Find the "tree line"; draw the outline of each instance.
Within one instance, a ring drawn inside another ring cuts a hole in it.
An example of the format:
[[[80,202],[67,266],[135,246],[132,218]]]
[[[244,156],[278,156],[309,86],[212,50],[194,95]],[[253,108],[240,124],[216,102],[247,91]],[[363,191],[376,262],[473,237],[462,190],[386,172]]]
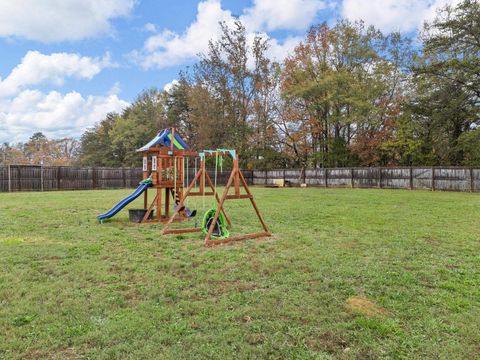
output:
[[[245,28],[239,20],[232,27],[221,23],[222,33],[220,39],[210,41],[208,51],[200,55],[198,62],[180,73],[177,81],[167,90],[152,88],[142,92],[133,103],[119,114],[112,113],[82,135],[75,160],[78,164],[100,166],[138,166],[142,160],[134,151],[155,136],[159,129],[175,126],[191,147],[198,149],[225,147],[239,149],[243,168],[318,167],[396,165],[457,165],[480,166],[480,3],[476,0],[464,0],[456,6],[447,6],[439,10],[434,20],[425,24],[416,41],[395,32],[386,34],[361,22],[339,21],[334,25],[320,24],[312,27],[291,54],[281,63],[271,61],[268,56],[269,42],[259,34],[250,41]]]
[[[17,164],[53,165],[60,166],[73,165],[79,161],[80,142],[74,138],[48,139],[42,132],[36,132],[30,137],[28,141],[24,143],[10,144],[6,142],[0,145],[0,165]]]

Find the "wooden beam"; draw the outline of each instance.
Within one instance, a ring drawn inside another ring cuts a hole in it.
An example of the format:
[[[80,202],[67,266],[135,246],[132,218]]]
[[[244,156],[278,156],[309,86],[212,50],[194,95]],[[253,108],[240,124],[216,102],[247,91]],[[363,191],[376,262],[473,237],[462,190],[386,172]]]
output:
[[[240,195],[239,178],[239,170],[238,157],[236,156],[233,162],[233,166],[235,170],[234,184],[235,194],[236,196]]]
[[[249,199],[253,196],[246,194],[240,194],[238,195],[227,195],[227,200],[242,199]]]
[[[161,207],[162,203],[162,193],[161,189],[157,189],[157,198],[158,196],[157,203],[157,220],[160,221],[162,216],[162,211]]]
[[[202,228],[186,228],[184,229],[168,229],[162,233],[165,235],[170,234],[193,233],[194,232],[201,232],[202,230]]]
[[[169,210],[170,202],[170,193],[169,188],[165,188],[165,216],[169,217],[170,208]]]
[[[262,238],[271,236],[271,234],[266,232],[260,232],[258,233],[254,233],[235,236],[220,240],[211,240],[205,241],[204,245],[208,247],[216,246],[233,242],[250,239]]]
[[[239,169],[239,173],[240,179],[248,195],[251,195],[250,200],[260,221],[265,232],[269,234],[270,237],[270,233],[266,224],[258,208],[254,199],[246,182],[241,171]]]
[[[141,223],[146,222],[149,216],[153,209],[156,204],[158,196],[158,192],[157,195],[156,195],[148,209],[143,218],[141,221]]]

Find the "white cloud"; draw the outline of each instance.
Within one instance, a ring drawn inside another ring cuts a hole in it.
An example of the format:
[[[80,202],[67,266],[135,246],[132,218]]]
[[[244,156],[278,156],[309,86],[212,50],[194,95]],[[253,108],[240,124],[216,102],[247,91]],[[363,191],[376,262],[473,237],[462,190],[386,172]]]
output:
[[[22,89],[30,85],[35,85],[47,82],[58,86],[63,84],[66,78],[90,79],[97,75],[104,67],[113,66],[108,53],[101,59],[82,56],[70,53],[55,53],[48,55],[42,54],[37,51],[29,51],[23,58],[20,64],[18,64],[4,80],[0,79],[0,97],[13,95]]]
[[[69,40],[78,40],[95,36],[99,34],[112,32],[110,20],[119,17],[127,16],[135,5],[136,0],[41,0],[23,0],[19,1],[3,0],[0,3],[0,37],[17,37],[44,42],[55,42]]]
[[[228,23],[234,22],[230,11],[222,9],[220,0],[207,0],[199,3],[197,8],[198,12],[195,21],[181,34],[175,33],[169,30],[165,30],[148,38],[145,43],[143,51],[135,51],[131,55],[134,60],[139,63],[145,68],[163,68],[181,63],[193,58],[199,53],[207,49],[209,40],[217,37],[220,32],[219,22],[224,21]]]
[[[167,92],[170,92],[174,86],[178,85],[179,83],[179,81],[175,79],[170,82],[164,85],[163,90]]]
[[[157,28],[155,24],[151,23],[146,23],[143,27],[143,31],[147,32],[151,32],[153,33],[157,32]]]
[[[280,29],[290,29],[305,30],[312,22],[319,11],[327,7],[326,3],[322,0],[254,0],[253,6],[244,10],[244,14],[240,17],[248,29],[252,31],[270,31]]]
[[[287,55],[292,54],[295,48],[305,37],[290,36],[281,42],[276,39],[272,38],[269,43],[270,47],[267,51],[269,58],[275,61],[281,61],[287,57]]]
[[[134,51],[129,54],[132,60],[146,69],[153,68],[163,68],[180,64],[196,58],[198,54],[208,50],[208,42],[219,38],[221,30],[218,22],[225,22],[230,25],[236,20],[229,10],[222,9],[221,0],[204,0],[198,4],[196,20],[187,27],[183,33],[177,33],[166,29],[157,34],[151,36],[145,41],[143,49]],[[252,7],[246,8],[240,18],[247,28],[248,38],[253,38],[254,33],[260,33],[263,37],[268,37],[266,31],[281,29],[306,29],[314,19],[318,11],[326,7],[325,2],[321,0],[255,0]],[[282,60],[289,51],[293,50],[299,37],[290,36],[282,41],[271,39],[269,52],[274,60]]]
[[[458,3],[458,0],[367,0],[363,1],[355,0],[344,0],[341,9],[341,13],[343,17],[353,20],[364,20],[367,24],[371,24],[383,31],[387,32],[394,31],[407,32],[414,31],[420,28],[425,20],[431,20],[435,15],[437,9],[448,4]]]
[[[68,136],[77,136],[88,127],[103,119],[108,112],[119,112],[129,104],[125,101],[120,99],[115,93],[115,89],[104,96],[91,96],[83,97],[79,92],[70,92],[64,95],[55,91],[44,93],[38,90],[25,90],[21,92],[14,98],[0,101],[0,142],[12,142],[25,141],[33,132],[40,131],[52,138],[56,138]]]

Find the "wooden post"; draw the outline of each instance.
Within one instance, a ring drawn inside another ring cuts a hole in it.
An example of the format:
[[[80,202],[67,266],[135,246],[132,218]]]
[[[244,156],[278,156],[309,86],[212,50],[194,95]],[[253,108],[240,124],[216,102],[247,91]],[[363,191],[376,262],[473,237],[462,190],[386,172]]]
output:
[[[201,173],[202,176],[200,176],[199,181],[199,191],[203,196],[205,189],[205,177],[204,175],[206,171],[205,162],[205,156],[202,161],[202,158],[201,161],[200,165],[201,171],[198,173]]]
[[[41,174],[40,172],[41,189],[41,192],[45,191],[44,190],[44,179],[43,168],[43,164],[41,164],[40,169]]]
[[[235,150],[235,158],[233,162],[233,165],[236,170],[234,180],[234,185],[235,195],[240,195],[239,181],[238,168],[239,170],[238,156]]]
[[[328,188],[328,168],[324,168],[324,176],[325,188]]]
[[[169,188],[165,188],[165,214],[168,218],[169,214],[170,198],[170,190]]]
[[[126,171],[124,167],[122,167],[122,174],[123,186],[124,188],[128,187],[126,185]]]
[[[162,192],[160,188],[157,188],[157,204],[156,202],[157,220],[159,220],[160,222],[162,215],[162,211],[161,207],[162,203]]]
[[[409,173],[409,184],[410,190],[413,190],[414,186],[413,188],[413,168],[410,164]]]
[[[351,168],[351,188],[354,188],[354,168]]]
[[[17,183],[18,185],[17,190],[20,191],[22,190],[21,181],[20,167],[17,164]]]
[[[97,172],[95,167],[93,167],[91,168],[92,174],[92,188],[95,189],[98,187],[97,180]]]
[[[435,191],[435,167],[432,166],[431,171],[432,172],[431,187],[432,191]]]
[[[268,180],[267,182],[268,172],[269,171],[265,170],[265,177],[264,182],[266,186],[268,182]]]
[[[9,163],[8,168],[8,192],[11,192],[11,166]]]
[[[469,169],[470,175],[470,192],[474,192],[475,190],[474,183],[473,172],[473,168],[471,168]]]
[[[378,187],[381,188],[382,188],[382,167],[379,167],[378,170],[379,170],[378,183]]]

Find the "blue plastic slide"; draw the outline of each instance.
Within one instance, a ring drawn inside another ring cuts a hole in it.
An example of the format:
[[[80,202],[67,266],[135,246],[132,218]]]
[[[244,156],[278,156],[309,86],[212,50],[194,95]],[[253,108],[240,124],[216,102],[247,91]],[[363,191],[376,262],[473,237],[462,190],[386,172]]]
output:
[[[100,221],[111,218],[127,205],[141,195],[147,188],[151,186],[151,181],[143,181],[145,182],[141,182],[137,189],[131,194],[122,200],[111,209],[107,212],[103,214],[97,215],[96,218]]]

